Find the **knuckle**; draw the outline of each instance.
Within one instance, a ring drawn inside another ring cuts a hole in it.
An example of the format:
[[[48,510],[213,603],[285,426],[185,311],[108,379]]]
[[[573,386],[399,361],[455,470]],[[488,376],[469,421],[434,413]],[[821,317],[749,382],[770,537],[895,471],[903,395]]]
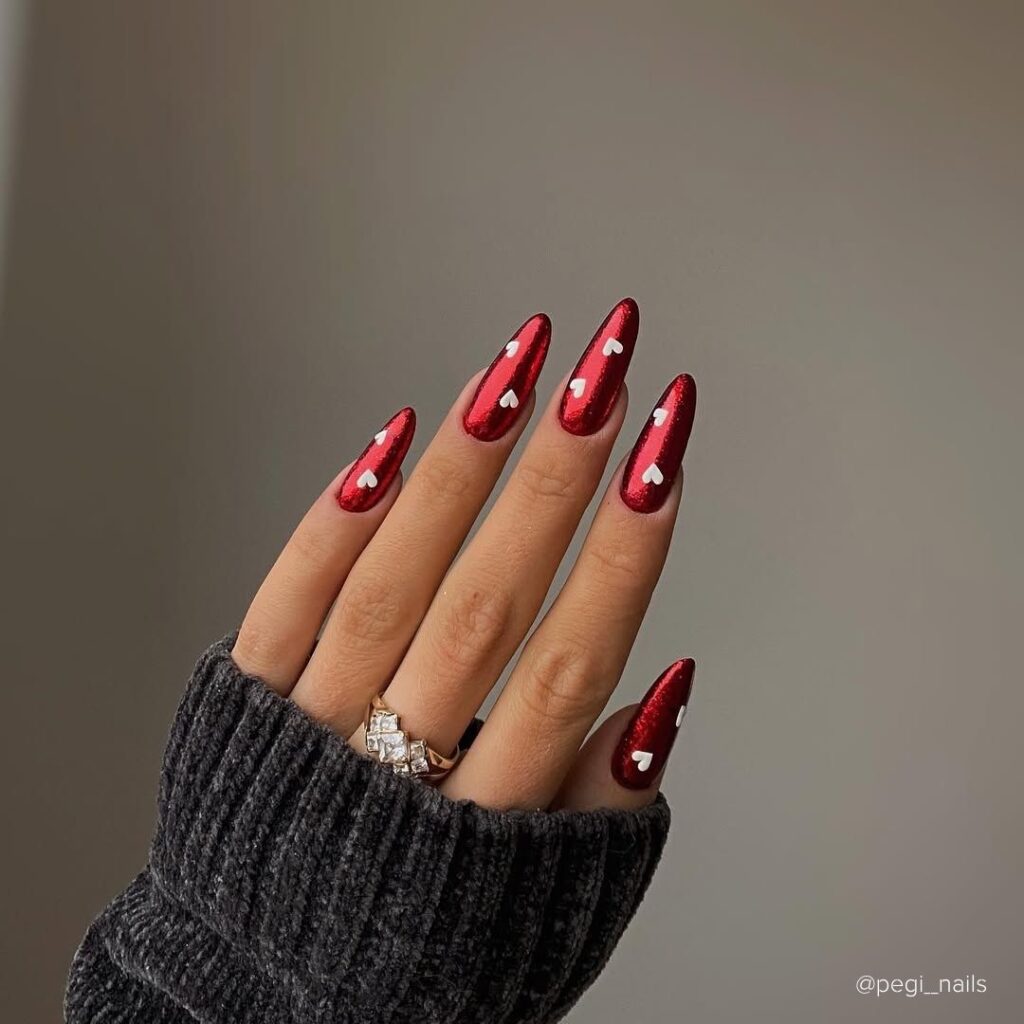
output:
[[[308,568],[321,567],[333,562],[337,543],[336,536],[325,531],[314,529],[307,523],[302,523],[293,534],[289,543],[290,548],[302,565]]]
[[[530,498],[537,502],[555,500],[574,498],[580,489],[578,480],[565,460],[551,455],[542,455],[523,461],[519,466],[517,472],[519,482]]]
[[[277,666],[281,661],[285,648],[280,630],[274,629],[270,623],[265,621],[266,617],[255,609],[251,609],[239,630],[232,653],[233,658],[242,670],[251,674],[265,674]]]
[[[648,576],[646,560],[643,553],[638,551],[631,545],[618,544],[608,539],[584,545],[581,557],[588,576],[592,577],[599,588],[613,588],[618,591],[643,589]]]
[[[418,486],[422,487],[428,500],[444,503],[460,498],[470,488],[471,478],[464,465],[453,459],[439,455],[435,455],[420,464],[416,474]]]
[[[479,666],[498,645],[508,630],[513,617],[513,601],[506,589],[481,580],[480,583],[461,587],[451,596],[443,613],[443,623],[439,636],[440,646],[445,657],[463,671],[469,671]]]
[[[377,643],[392,640],[400,633],[404,617],[404,612],[398,589],[387,574],[363,570],[346,582],[338,598],[334,612],[334,635],[343,637],[345,643],[350,645],[353,640]]]
[[[588,650],[584,645],[563,640],[556,645],[545,646],[527,654],[523,664],[524,678],[516,689],[529,712],[535,716],[560,726],[593,720],[599,714],[604,701],[602,690],[595,682]]]

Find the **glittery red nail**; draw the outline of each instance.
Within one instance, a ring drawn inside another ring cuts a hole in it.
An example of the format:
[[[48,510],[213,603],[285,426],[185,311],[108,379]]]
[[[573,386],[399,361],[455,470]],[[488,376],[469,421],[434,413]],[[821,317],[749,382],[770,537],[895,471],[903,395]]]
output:
[[[637,512],[650,513],[660,508],[668,495],[680,467],[691,431],[695,412],[696,386],[692,377],[683,373],[674,379],[662,396],[649,418],[631,452],[623,473],[620,494],[626,505]]]
[[[413,409],[407,407],[396,413],[374,437],[346,474],[336,494],[336,498],[340,507],[348,511],[361,512],[372,508],[387,491],[398,472],[411,443],[415,429],[416,417]]]
[[[692,659],[683,659],[672,664],[653,684],[638,707],[621,738],[613,756],[611,768],[613,776],[620,785],[632,789],[644,789],[651,786],[665,765],[686,711],[693,683],[695,664]]]
[[[576,435],[594,434],[606,421],[614,406],[626,374],[636,343],[639,325],[639,310],[633,298],[626,298],[619,302],[608,315],[580,358],[562,397],[559,413],[560,421],[565,429]]]
[[[551,332],[550,319],[544,314],[536,314],[523,324],[493,361],[481,380],[463,418],[465,430],[482,441],[492,441],[504,435],[517,419],[535,385],[548,350]]]

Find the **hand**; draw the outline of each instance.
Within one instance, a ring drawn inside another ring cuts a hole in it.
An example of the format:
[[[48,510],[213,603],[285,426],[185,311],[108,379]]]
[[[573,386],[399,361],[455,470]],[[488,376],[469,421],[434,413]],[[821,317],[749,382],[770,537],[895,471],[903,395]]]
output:
[[[412,408],[399,411],[314,502],[261,586],[242,624],[233,653],[235,662],[358,746],[367,705],[378,693],[399,714],[402,728],[443,754],[451,753],[535,621],[560,562],[599,483],[627,410],[625,375],[636,341],[640,313],[628,298],[613,309],[544,412],[507,484],[466,550],[455,558],[533,412],[535,383],[547,354],[551,324],[542,313],[525,322],[485,371],[469,380],[403,489],[399,470],[416,426]],[[448,796],[499,809],[638,807],[653,801],[693,683],[693,661],[677,661],[654,683],[641,705],[617,711],[583,744],[619,679],[665,560],[682,493],[680,465],[693,421],[696,391],[692,377],[675,377],[648,418],[638,441],[611,481],[567,582],[528,640],[484,726],[439,789]]]

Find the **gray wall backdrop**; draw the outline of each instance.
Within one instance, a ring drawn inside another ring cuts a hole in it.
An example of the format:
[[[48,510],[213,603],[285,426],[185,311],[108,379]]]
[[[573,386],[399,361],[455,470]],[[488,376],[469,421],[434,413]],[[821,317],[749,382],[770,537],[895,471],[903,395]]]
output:
[[[1021,455],[1024,16],[1013,2],[365,3],[47,2],[27,11],[10,171],[3,304],[4,582],[3,699],[4,1019],[55,1020],[67,964],[86,923],[145,859],[163,733],[195,654],[234,623],[305,504],[395,407],[413,402],[421,417],[415,455],[462,384],[536,308],[552,314],[556,338],[540,393],[545,398],[612,302],[631,292],[642,304],[643,326],[622,453],[669,376],[689,369],[702,389],[680,534],[617,701],[633,700],[668,660],[690,653],[700,661],[693,712],[667,781],[678,825],[651,898],[604,977],[571,1017],[577,1022],[1008,1021],[1020,999],[1024,842],[1021,808]],[[986,995],[868,998],[853,991],[863,973],[903,977],[984,976]]]

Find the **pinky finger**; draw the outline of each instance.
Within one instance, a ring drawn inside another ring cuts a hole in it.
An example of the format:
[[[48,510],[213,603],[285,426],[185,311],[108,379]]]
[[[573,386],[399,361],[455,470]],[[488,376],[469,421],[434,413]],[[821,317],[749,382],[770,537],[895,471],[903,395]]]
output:
[[[653,802],[659,790],[667,760],[686,712],[694,677],[695,664],[692,659],[683,659],[670,665],[652,685],[640,704],[620,709],[605,721],[582,748],[554,803],[554,807],[575,810],[590,810],[598,808],[635,809]]]

